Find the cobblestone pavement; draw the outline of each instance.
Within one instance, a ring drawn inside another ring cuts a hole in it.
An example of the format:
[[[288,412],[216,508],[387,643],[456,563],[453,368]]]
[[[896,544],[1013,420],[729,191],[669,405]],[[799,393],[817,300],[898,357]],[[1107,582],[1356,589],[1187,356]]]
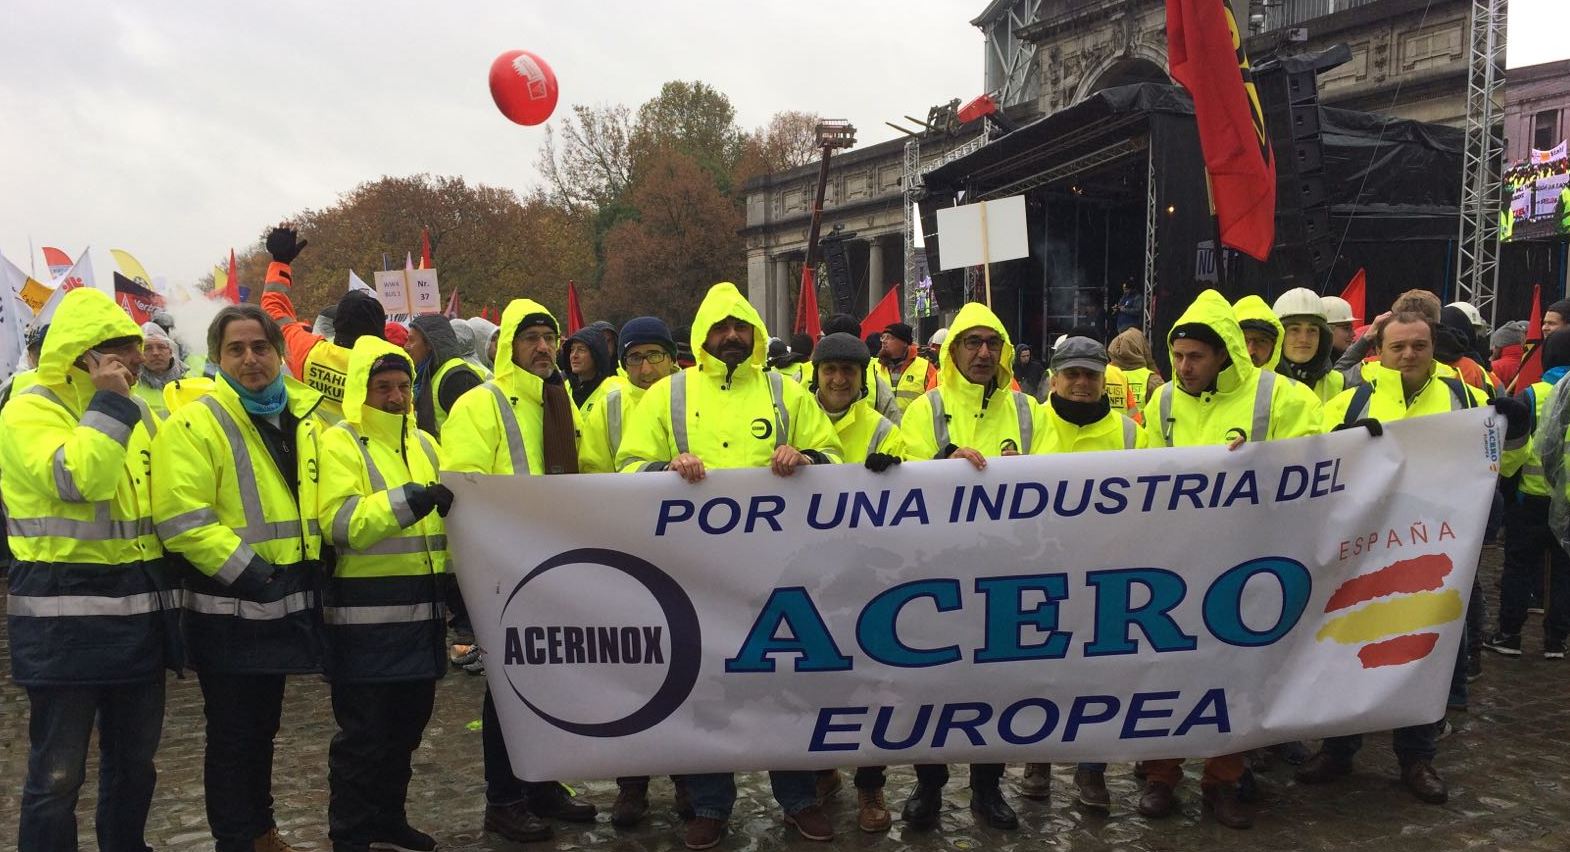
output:
[[[898,821],[886,836],[856,831],[854,795],[849,783],[831,807],[839,832],[835,848],[894,850],[996,849],[1123,850],[1374,850],[1392,852],[1463,849],[1570,851],[1570,661],[1545,661],[1540,655],[1539,615],[1526,629],[1526,654],[1514,660],[1488,654],[1484,678],[1473,684],[1470,712],[1450,714],[1458,732],[1441,742],[1437,767],[1451,785],[1450,802],[1441,808],[1419,804],[1399,785],[1387,735],[1371,737],[1359,757],[1357,773],[1330,787],[1308,788],[1292,782],[1290,767],[1280,764],[1264,775],[1258,826],[1249,832],[1230,831],[1200,816],[1197,782],[1192,776],[1181,788],[1182,814],[1157,824],[1133,814],[1139,788],[1127,765],[1108,770],[1115,806],[1109,817],[1088,816],[1070,804],[1072,766],[1058,767],[1050,804],[1012,797],[1023,821],[1019,832],[999,832],[979,826],[967,810],[962,767],[948,789],[948,808],[937,831],[906,831]],[[478,723],[482,679],[460,673],[441,681],[433,720],[416,758],[409,810],[412,822],[436,835],[444,850],[547,849],[549,844],[518,846],[480,832],[482,793]],[[274,776],[277,817],[283,836],[300,850],[325,850],[326,749],[334,728],[323,683],[300,677],[289,684]],[[194,677],[170,682],[166,725],[148,839],[158,851],[210,849],[202,800],[201,698]],[[624,832],[610,826],[605,815],[616,792],[612,781],[574,784],[602,809],[600,821],[590,827],[558,824],[555,850],[600,847],[628,852],[681,849],[680,823],[669,809],[670,785],[658,779],[650,790],[655,809],[639,829]],[[25,694],[5,677],[0,695],[0,848],[14,848],[27,745]],[[720,848],[738,850],[826,848],[796,838],[783,827],[762,775],[745,776],[730,835]],[[96,769],[91,767],[81,803],[82,849],[96,849],[91,831]],[[896,813],[915,781],[908,768],[891,773],[888,800]],[[1495,592],[1499,551],[1485,549],[1485,582],[1491,598]]]

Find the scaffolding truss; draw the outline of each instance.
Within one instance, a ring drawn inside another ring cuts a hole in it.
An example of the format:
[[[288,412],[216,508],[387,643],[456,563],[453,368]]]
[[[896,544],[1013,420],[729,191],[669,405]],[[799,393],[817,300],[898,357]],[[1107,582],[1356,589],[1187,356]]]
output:
[[[1501,101],[1504,79],[1507,0],[1473,0],[1470,20],[1466,120],[1457,251],[1457,299],[1473,304],[1491,325],[1496,321],[1499,242],[1495,225],[1500,195],[1500,174],[1503,143],[1499,131],[1503,116]]]
[[[986,41],[985,84],[990,92],[996,92],[998,105],[1004,108],[1039,97],[1039,71],[1036,59],[1036,45],[1018,38],[1017,30],[1036,21],[1041,10],[1042,0],[1014,0],[1007,3],[994,3],[973,24],[983,30]]]

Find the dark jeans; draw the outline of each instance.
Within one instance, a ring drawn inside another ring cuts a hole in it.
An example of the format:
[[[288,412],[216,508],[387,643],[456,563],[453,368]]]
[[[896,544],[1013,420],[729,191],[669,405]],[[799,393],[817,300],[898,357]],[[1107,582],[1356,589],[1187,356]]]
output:
[[[975,789],[978,785],[982,786],[997,787],[1004,772],[1004,764],[970,764],[971,788]],[[915,768],[919,785],[940,787],[946,784],[950,777],[948,767],[944,764],[917,764]]]
[[[854,787],[859,790],[880,790],[886,786],[885,766],[866,766],[857,768],[854,775]]]
[[[218,852],[251,852],[255,840],[274,826],[271,780],[275,737],[279,728],[285,683],[284,675],[198,673],[198,678],[205,702],[206,744],[204,763],[204,786],[207,816]]]
[[[405,807],[411,775],[411,757],[419,745],[434,705],[435,680],[392,683],[358,684],[333,683],[331,687],[332,707],[339,729],[331,741],[328,758],[330,799],[328,808],[329,836],[336,844],[367,844],[407,824]]]
[[[1432,761],[1437,753],[1437,743],[1438,723],[1430,723],[1395,729],[1393,733],[1393,750],[1403,768],[1414,761]],[[1327,753],[1350,760],[1362,746],[1363,734],[1325,738],[1322,748]]]
[[[1544,638],[1550,641],[1563,641],[1570,633],[1570,559],[1548,527],[1549,498],[1522,495],[1518,501],[1507,504],[1505,523],[1506,534],[1500,593],[1499,632],[1508,635],[1519,635],[1526,620],[1531,597],[1542,590],[1545,552],[1548,564],[1549,592],[1544,623]]]
[[[85,775],[86,756],[96,716],[99,731],[100,763],[96,823],[97,846],[104,852],[145,852],[144,829],[156,779],[154,756],[159,745],[164,712],[165,686],[162,679],[152,683],[107,687],[44,687],[27,689],[30,707],[28,768],[22,796],[17,848],[21,850],[77,850],[77,824],[75,810]]]
[[[683,781],[696,816],[724,820],[730,817],[736,797],[735,775],[728,773],[704,773],[682,776]],[[816,773],[812,771],[772,771],[768,773],[774,797],[786,814],[794,814],[816,804]]]

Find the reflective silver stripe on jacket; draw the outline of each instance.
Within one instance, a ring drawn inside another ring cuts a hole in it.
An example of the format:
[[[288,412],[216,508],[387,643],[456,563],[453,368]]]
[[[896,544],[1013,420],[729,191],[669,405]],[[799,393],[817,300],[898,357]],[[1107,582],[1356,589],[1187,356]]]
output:
[[[678,455],[690,452],[686,413],[687,405],[687,373],[683,371],[670,376],[670,409],[672,435]],[[784,401],[784,376],[776,371],[767,371],[764,375],[770,390],[775,424],[774,435],[776,448],[788,444],[790,424],[789,414]]]
[[[336,626],[392,624],[442,620],[444,616],[442,605],[435,603],[428,602],[415,604],[368,606],[329,606],[322,609],[325,623]]]
[[[1268,440],[1273,400],[1273,389],[1278,375],[1272,371],[1261,371],[1254,401],[1252,428],[1248,440],[1258,442]]]
[[[935,388],[926,392],[933,416],[933,426],[936,454],[935,458],[942,458],[943,451],[951,444],[947,416],[944,409],[944,403],[939,389]]]
[[[36,617],[132,616],[148,614],[180,606],[182,593],[177,589],[165,592],[147,592],[118,597],[110,596],[63,595],[57,596],[9,596],[7,600],[7,614],[13,616]]]
[[[85,541],[134,540],[142,536],[153,534],[155,529],[151,518],[140,518],[132,520],[115,520],[110,517],[110,507],[108,501],[94,504],[95,517],[91,520],[83,520],[55,517],[19,518],[9,515],[6,520],[6,528],[9,535],[21,538],[56,537],[77,539]]]
[[[257,556],[249,545],[242,540],[219,567],[214,576],[218,581],[231,586],[245,571]]]
[[[869,442],[867,449],[867,454],[870,455],[879,451],[879,447],[895,428],[891,422],[885,418],[881,418],[878,423]]]
[[[59,497],[63,502],[79,503],[86,502],[86,498],[79,489],[66,463],[66,450],[63,445],[53,453],[52,464],[52,471],[54,483]]]
[[[266,602],[256,602],[233,597],[207,594],[187,591],[184,596],[184,609],[207,615],[229,616],[254,621],[272,621],[312,609],[315,601],[314,593],[305,591],[293,593],[278,601]]]
[[[446,548],[446,537],[442,535],[429,535],[388,537],[362,549],[346,549],[342,555],[378,555],[382,556],[393,555],[420,554],[429,551],[439,551]]]
[[[605,402],[607,413],[607,434],[610,452],[613,463],[618,452],[621,439],[623,414],[622,405],[622,393],[620,388],[615,388],[608,393]]]
[[[941,454],[951,443],[948,420],[940,390],[936,388],[926,392],[933,414],[933,424],[937,458],[942,458]],[[1033,424],[1028,396],[1019,392],[1007,391],[1012,395],[1020,438],[1019,453],[1029,453],[1033,442]]]
[[[517,416],[506,393],[494,382],[487,382],[484,386],[489,388],[496,399],[499,409],[499,415],[505,432],[510,462],[514,473],[521,474],[530,473],[526,450]]]
[[[1172,401],[1175,391],[1175,382],[1163,386],[1167,389],[1162,393],[1159,409],[1161,434],[1165,445],[1170,447],[1173,443],[1173,432],[1174,422],[1172,416]]]
[[[1122,421],[1122,429],[1124,449],[1134,449],[1136,446],[1138,426],[1133,420],[1127,417],[1121,417]]]
[[[92,429],[105,435],[123,447],[127,445],[134,426],[127,424],[104,412],[95,410],[88,410],[79,421],[80,426]]]
[[[223,431],[234,456],[236,473],[236,485],[240,498],[246,525],[232,531],[251,544],[280,539],[301,537],[302,527],[298,519],[271,522],[267,521],[249,448],[239,425],[216,398],[204,395],[196,401],[208,408]]]
[[[1251,441],[1264,441],[1268,439],[1271,418],[1274,386],[1278,374],[1262,370],[1259,375],[1259,379],[1254,400],[1251,428],[1248,438]],[[1176,392],[1174,383],[1169,383],[1162,395],[1160,405],[1161,433],[1166,446],[1172,446],[1174,421],[1171,415],[1173,397]]]
[[[171,539],[179,535],[201,527],[221,523],[215,511],[209,507],[201,507],[173,517],[156,525],[156,529],[160,538],[166,540]]]
[[[157,435],[158,421],[149,404],[142,398],[133,394],[131,399],[139,408],[142,423],[148,434],[149,441]]]
[[[413,482],[388,490],[385,477],[380,471],[369,450],[368,444],[353,425],[345,419],[334,426],[348,432],[360,451],[367,471],[368,483],[373,492],[386,492],[394,518],[402,528],[410,528],[420,521],[408,501],[409,489],[416,486]],[[445,549],[445,536],[419,536],[390,537],[362,549],[348,549],[346,553],[356,555],[402,555]],[[331,533],[335,544],[349,548],[352,516],[362,499],[362,495],[351,495],[334,516]],[[424,434],[416,431],[423,448],[431,462],[433,471],[439,467],[435,451]]]

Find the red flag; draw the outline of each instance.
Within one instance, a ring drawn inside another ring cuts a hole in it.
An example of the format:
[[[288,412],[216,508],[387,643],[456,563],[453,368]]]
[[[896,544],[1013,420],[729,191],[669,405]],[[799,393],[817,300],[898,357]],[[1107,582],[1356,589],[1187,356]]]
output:
[[[1167,0],[1167,27],[1171,76],[1190,93],[1222,243],[1262,261],[1268,257],[1273,242],[1276,204],[1276,177],[1275,162],[1251,71],[1227,0]]]
[[[42,250],[51,279],[56,279],[68,272],[73,265],[73,262],[68,254],[57,248],[45,245]]]
[[[113,278],[116,301],[138,325],[149,322],[153,312],[164,305],[163,299],[152,291],[118,272],[114,272]]]
[[[896,284],[889,291],[869,313],[861,324],[861,335],[864,340],[868,335],[878,333],[891,324],[900,322],[901,318],[899,293],[900,285]]]
[[[1518,389],[1527,387],[1542,380],[1543,371],[1541,346],[1544,336],[1542,325],[1543,313],[1541,302],[1541,284],[1535,284],[1533,299],[1528,328],[1519,370],[1508,388],[1508,393],[1515,393]]]
[[[449,318],[459,318],[461,315],[461,303],[459,297],[459,291],[456,287],[450,295],[448,303],[445,312],[445,316]]]
[[[1366,272],[1364,268],[1360,267],[1343,290],[1340,297],[1349,303],[1355,321],[1360,322],[1366,321],[1368,317],[1366,310]]]
[[[586,324],[583,317],[574,281],[569,281],[567,300],[567,335],[571,335],[583,328]]]
[[[422,228],[421,240],[422,242],[422,255],[419,269],[434,269],[431,250],[428,228]]]
[[[796,316],[792,329],[793,334],[806,333],[814,342],[822,337],[821,325],[818,308],[813,270],[809,267],[804,267],[800,294],[798,299]]]
[[[234,250],[231,248],[229,261],[228,276],[224,294],[232,303],[237,304],[241,302],[241,297],[238,285],[237,264]]]

